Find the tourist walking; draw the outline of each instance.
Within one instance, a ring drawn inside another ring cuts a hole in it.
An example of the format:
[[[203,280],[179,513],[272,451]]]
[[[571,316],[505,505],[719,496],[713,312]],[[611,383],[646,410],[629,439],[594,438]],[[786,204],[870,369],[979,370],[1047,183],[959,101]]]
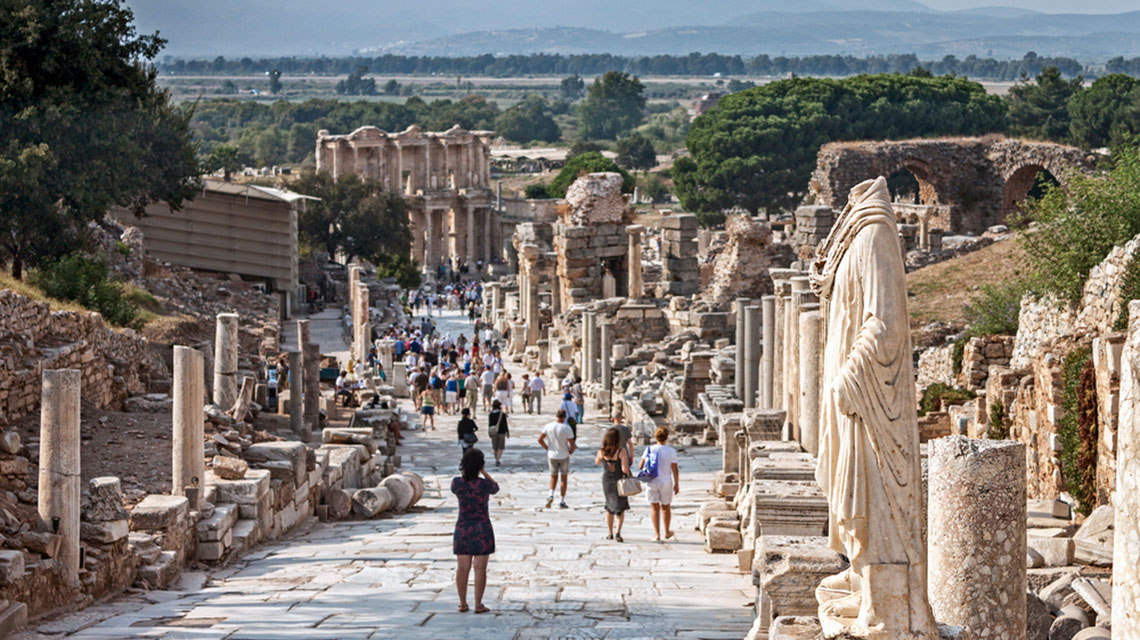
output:
[[[453,370],[448,376],[445,389],[445,404],[448,414],[454,414],[459,408],[458,398],[459,384],[457,373]]]
[[[461,413],[461,417],[457,424],[457,435],[459,444],[462,452],[474,446],[478,440],[476,433],[477,429],[477,423],[470,417],[470,413],[468,409],[464,408]]]
[[[542,398],[546,388],[545,382],[541,377],[541,373],[537,370],[530,382],[531,398],[531,406],[536,414],[541,414]],[[528,408],[528,413],[532,412]]]
[[[464,387],[465,401],[465,406],[471,411],[471,415],[475,417],[479,398],[479,388],[480,384],[479,379],[473,369],[468,375],[465,381]]]
[[[480,377],[482,385],[482,392],[485,410],[490,411],[492,400],[495,400],[494,391],[495,375],[488,366],[483,371]]]
[[[576,421],[583,424],[584,420],[585,399],[580,376],[575,378],[575,380],[571,388],[574,402],[577,406]]]
[[[497,400],[493,400],[491,412],[488,415],[488,433],[492,443],[493,454],[495,458],[496,466],[500,466],[503,453],[505,449],[506,441],[510,436],[508,420],[506,414],[502,409],[501,403]]]
[[[499,374],[495,382],[495,398],[498,399],[504,411],[510,412],[510,386],[506,372]]]
[[[679,473],[676,450],[666,444],[668,437],[668,429],[659,426],[654,433],[655,444],[647,447],[639,463],[639,470],[647,473],[638,475],[643,479],[647,474],[647,496],[650,503],[656,543],[673,537],[674,533],[671,529],[671,502],[673,495],[679,493]],[[661,535],[661,518],[664,518],[664,539]]]
[[[548,424],[540,435],[538,440],[540,445],[547,451],[548,465],[551,475],[549,492],[545,507],[550,508],[553,502],[555,491],[559,477],[561,475],[560,508],[568,508],[565,499],[570,465],[569,459],[576,449],[576,441],[573,430],[566,424],[567,415],[565,411],[561,409],[556,413],[556,421]]]
[[[520,395],[523,405],[523,409],[527,414],[531,414],[531,394],[529,374],[524,374],[521,383],[522,388]]]
[[[457,557],[456,586],[459,599],[458,612],[468,612],[467,595],[469,573],[474,568],[474,586],[475,614],[481,614],[489,611],[482,601],[486,585],[486,573],[489,556],[495,552],[495,543],[493,527],[489,517],[489,496],[498,493],[499,487],[485,469],[484,453],[476,448],[470,448],[464,454],[460,465],[461,476],[453,478],[450,491],[457,496],[459,503],[459,513],[453,537],[453,551]]]
[[[576,430],[578,422],[578,405],[574,402],[571,393],[565,393],[561,404],[559,410],[565,414],[567,423],[576,437]]]
[[[434,418],[435,410],[435,401],[432,389],[424,389],[420,397],[420,402],[422,418],[422,429],[427,431],[429,419],[432,431],[436,429]]]
[[[630,509],[628,498],[619,494],[617,482],[630,475],[630,458],[626,449],[621,446],[620,435],[617,428],[610,428],[603,437],[602,444],[595,457],[595,465],[603,464],[602,483],[605,500],[606,521],[608,530],[607,540],[615,540],[620,543],[624,541],[621,534],[625,512]],[[614,529],[615,519],[617,523],[616,535]]]

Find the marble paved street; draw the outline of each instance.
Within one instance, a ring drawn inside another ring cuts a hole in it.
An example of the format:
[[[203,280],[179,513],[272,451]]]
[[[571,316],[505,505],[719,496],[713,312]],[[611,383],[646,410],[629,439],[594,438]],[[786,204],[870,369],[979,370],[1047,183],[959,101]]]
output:
[[[680,452],[682,492],[674,501],[676,540],[655,544],[644,494],[634,498],[621,543],[606,540],[600,469],[591,464],[604,429],[589,416],[579,430],[580,450],[573,458],[567,509],[544,508],[548,479],[544,453],[536,437],[559,403],[554,395],[546,397],[543,416],[520,415],[521,401],[510,418],[512,434],[502,467],[489,469],[502,488],[490,505],[497,538],[497,553],[491,557],[485,604],[492,610],[489,614],[457,613],[451,538],[457,505],[448,488],[459,458],[452,417],[437,415],[438,432],[412,431],[401,450],[404,467],[424,475],[428,489],[423,501],[406,514],[388,514],[376,520],[319,524],[257,549],[236,565],[209,573],[185,576],[185,590],[134,595],[46,625],[22,638],[189,638],[239,640],[302,638],[307,640],[373,638],[425,639],[666,638],[740,639],[751,624],[751,586],[749,577],[736,571],[735,555],[708,555],[692,523],[695,510],[708,489],[719,454],[711,447]],[[441,324],[454,335],[471,327],[451,314]],[[479,407],[480,445],[487,449],[484,412]],[[511,365],[517,381],[523,373]]]

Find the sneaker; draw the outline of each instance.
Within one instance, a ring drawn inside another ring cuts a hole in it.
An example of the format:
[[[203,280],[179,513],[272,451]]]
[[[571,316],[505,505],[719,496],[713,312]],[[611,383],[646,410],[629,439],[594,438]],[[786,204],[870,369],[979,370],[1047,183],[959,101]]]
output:
[[[562,501],[560,501],[559,507],[563,509],[569,508],[568,507],[568,506],[564,500]]]
[[[551,507],[553,503],[553,497],[549,497],[546,502],[545,505],[546,508],[551,508]]]

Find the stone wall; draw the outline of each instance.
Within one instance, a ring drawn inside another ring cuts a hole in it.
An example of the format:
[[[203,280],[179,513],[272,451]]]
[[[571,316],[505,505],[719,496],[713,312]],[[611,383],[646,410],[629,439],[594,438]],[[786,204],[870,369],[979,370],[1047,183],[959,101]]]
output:
[[[658,287],[658,296],[663,297],[671,295],[687,296],[696,293],[700,287],[700,275],[697,256],[697,242],[698,222],[696,216],[689,214],[664,216],[661,221],[661,258],[663,266],[662,279]]]
[[[730,217],[726,223],[727,233],[727,244],[715,259],[712,280],[703,297],[717,306],[727,305],[731,300],[742,297],[756,299],[773,292],[772,280],[768,272],[773,263],[772,259],[773,247],[771,228],[767,222],[743,215]]]
[[[961,386],[972,391],[977,391],[985,387],[988,375],[991,367],[1006,367],[1010,364],[1014,346],[1014,336],[984,336],[971,338],[965,346],[963,351],[962,368],[959,377]]]
[[[567,191],[568,206],[560,212],[560,221],[553,225],[553,245],[557,258],[556,274],[559,279],[560,308],[564,310],[575,304],[585,304],[602,297],[603,290],[602,279],[607,268],[618,281],[617,289],[619,296],[625,292],[626,262],[628,239],[624,223],[627,206],[621,191],[621,175],[613,173],[597,173],[584,176],[575,181]]]
[[[146,393],[152,381],[169,379],[169,369],[144,338],[129,329],[115,330],[108,327],[98,313],[66,311],[52,312],[48,304],[30,299],[4,289],[0,294],[0,361],[4,366],[0,367],[0,415],[12,421],[35,412],[39,407],[41,374],[44,369],[76,368],[82,372],[82,392],[84,401],[99,408],[117,406],[129,396]]]

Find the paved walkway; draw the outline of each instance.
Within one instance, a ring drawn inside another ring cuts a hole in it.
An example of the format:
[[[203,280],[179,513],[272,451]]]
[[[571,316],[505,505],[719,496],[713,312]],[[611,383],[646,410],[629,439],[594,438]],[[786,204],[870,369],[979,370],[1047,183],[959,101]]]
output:
[[[544,508],[547,482],[545,456],[536,437],[559,403],[549,396],[542,416],[511,415],[511,437],[502,467],[489,469],[502,488],[491,504],[498,551],[491,559],[485,604],[493,610],[490,614],[457,613],[451,540],[457,505],[448,490],[459,456],[452,417],[437,416],[438,432],[412,432],[401,450],[404,468],[424,474],[428,492],[410,513],[385,516],[377,520],[321,524],[255,550],[234,567],[187,577],[188,589],[131,596],[60,621],[24,638],[58,637],[65,631],[73,638],[180,638],[242,640],[296,638],[308,640],[374,638],[425,639],[668,638],[740,639],[751,624],[751,586],[748,577],[736,571],[734,555],[707,555],[700,535],[692,529],[693,514],[705,494],[720,456],[711,448],[691,449],[680,454],[682,493],[674,500],[676,541],[655,544],[644,494],[635,498],[624,529],[625,544],[606,540],[600,470],[591,463],[604,429],[589,422],[579,427],[580,451],[573,457],[567,509]],[[440,323],[454,335],[470,332],[470,324],[449,315]],[[486,447],[485,414],[479,409],[481,445]]]

